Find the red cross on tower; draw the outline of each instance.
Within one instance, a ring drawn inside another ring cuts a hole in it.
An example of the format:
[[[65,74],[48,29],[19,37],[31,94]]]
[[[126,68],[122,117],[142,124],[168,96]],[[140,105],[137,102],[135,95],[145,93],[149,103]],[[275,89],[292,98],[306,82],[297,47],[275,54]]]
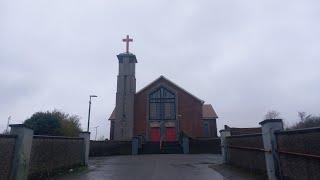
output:
[[[123,39],[123,42],[126,42],[126,53],[129,53],[129,42],[133,42],[133,39],[130,39],[128,34],[126,37],[126,39]]]

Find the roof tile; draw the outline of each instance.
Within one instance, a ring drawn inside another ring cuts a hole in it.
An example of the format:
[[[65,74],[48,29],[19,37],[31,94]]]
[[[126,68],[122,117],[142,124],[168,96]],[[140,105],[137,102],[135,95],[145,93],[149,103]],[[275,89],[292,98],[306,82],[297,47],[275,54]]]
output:
[[[215,119],[219,117],[217,115],[211,104],[204,104],[202,107],[202,118],[205,119]]]

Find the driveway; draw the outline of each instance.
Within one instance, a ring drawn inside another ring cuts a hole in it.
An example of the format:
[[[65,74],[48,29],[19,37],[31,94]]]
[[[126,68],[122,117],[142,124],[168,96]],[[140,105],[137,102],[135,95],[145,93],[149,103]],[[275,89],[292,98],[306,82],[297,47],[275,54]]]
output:
[[[229,170],[221,165],[221,155],[199,154],[194,155],[190,154],[185,155],[183,154],[158,154],[156,155],[119,156],[97,157],[90,159],[88,170],[78,173],[71,174],[54,178],[60,180],[133,180],[205,180],[245,179],[258,179],[256,178],[233,170]],[[220,169],[223,167],[223,173],[216,169]],[[220,168],[213,168],[216,166]]]

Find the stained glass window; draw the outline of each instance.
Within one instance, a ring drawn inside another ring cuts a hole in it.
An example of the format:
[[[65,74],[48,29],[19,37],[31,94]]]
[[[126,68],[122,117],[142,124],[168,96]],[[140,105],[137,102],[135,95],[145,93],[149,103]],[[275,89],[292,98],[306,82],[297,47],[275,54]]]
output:
[[[149,95],[149,119],[152,120],[172,120],[176,119],[176,105],[175,101],[176,99],[175,94],[163,87],[161,87]]]

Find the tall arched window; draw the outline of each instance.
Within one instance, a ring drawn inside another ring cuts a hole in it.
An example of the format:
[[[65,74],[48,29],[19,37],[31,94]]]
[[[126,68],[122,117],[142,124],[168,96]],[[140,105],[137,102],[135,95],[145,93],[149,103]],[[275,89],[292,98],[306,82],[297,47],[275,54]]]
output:
[[[160,87],[160,88],[156,90],[149,95],[149,119],[152,120],[172,120],[176,119],[176,104],[175,106],[176,99],[175,94],[163,87]]]

